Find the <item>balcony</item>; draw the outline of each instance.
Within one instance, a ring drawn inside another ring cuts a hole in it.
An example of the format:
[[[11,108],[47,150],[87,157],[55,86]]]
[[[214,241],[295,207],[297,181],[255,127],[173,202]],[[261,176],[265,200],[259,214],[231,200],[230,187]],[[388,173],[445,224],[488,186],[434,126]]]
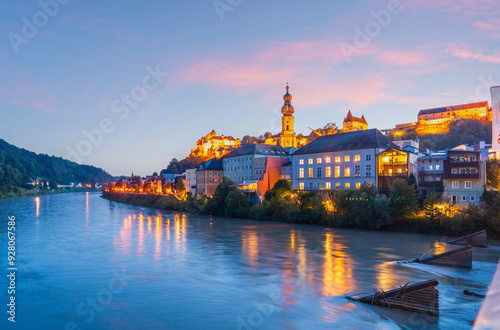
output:
[[[480,164],[480,162],[478,161],[463,161],[465,162],[455,161],[457,162],[450,161],[449,164],[450,167],[474,167],[479,168]]]

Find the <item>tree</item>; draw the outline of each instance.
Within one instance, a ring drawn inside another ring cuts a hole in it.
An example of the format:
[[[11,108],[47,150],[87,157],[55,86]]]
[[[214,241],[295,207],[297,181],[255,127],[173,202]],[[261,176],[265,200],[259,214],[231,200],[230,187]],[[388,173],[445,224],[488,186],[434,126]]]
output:
[[[488,186],[494,187],[498,189],[500,189],[500,160],[497,159],[495,160],[492,159],[487,161],[486,166],[486,173],[487,171],[486,177],[488,181]]]
[[[413,214],[418,208],[417,197],[418,197],[413,186],[409,186],[405,180],[400,179],[396,179],[391,186],[390,191],[391,204],[392,212],[392,217],[393,221],[401,221],[406,218],[406,216]]]
[[[237,190],[235,183],[226,177],[224,177],[221,182],[217,187],[213,195],[209,211],[211,214],[223,216],[225,212],[226,206],[226,199],[228,195],[232,192]]]
[[[245,217],[248,213],[249,209],[251,205],[247,198],[245,194],[240,191],[236,189],[229,192],[226,198],[226,206],[224,212],[224,216],[229,217]]]
[[[184,191],[186,190],[185,187],[184,180],[180,179],[178,179],[175,184],[176,191],[180,193],[186,192]]]

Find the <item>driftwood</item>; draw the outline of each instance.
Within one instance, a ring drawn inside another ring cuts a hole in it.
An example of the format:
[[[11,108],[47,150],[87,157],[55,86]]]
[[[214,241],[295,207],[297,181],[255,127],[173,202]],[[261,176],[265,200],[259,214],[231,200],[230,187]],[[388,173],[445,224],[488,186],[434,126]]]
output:
[[[468,290],[464,290],[463,293],[463,294],[467,295],[472,296],[483,298],[485,298],[485,295],[478,294]]]
[[[439,316],[439,291],[435,288],[440,284],[436,279],[409,285],[409,282],[397,289],[385,292],[380,289],[373,295],[369,295],[361,297],[355,298],[355,296],[347,296],[347,298],[353,300],[374,305],[384,306],[392,308],[396,308],[416,312],[425,313],[436,316]]]
[[[486,230],[484,230],[465,236],[446,242],[446,244],[463,245],[470,245],[474,247],[487,247],[487,234]]]
[[[426,264],[446,266],[453,267],[472,268],[472,248],[470,245],[463,247],[457,248],[443,253],[424,258],[416,258],[413,262],[423,263]]]

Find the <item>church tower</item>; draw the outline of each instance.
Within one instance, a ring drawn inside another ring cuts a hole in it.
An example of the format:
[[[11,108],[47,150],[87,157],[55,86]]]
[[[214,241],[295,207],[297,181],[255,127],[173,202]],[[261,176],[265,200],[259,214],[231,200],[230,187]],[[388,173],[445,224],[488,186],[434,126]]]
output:
[[[289,87],[287,83],[286,89],[286,93],[283,98],[284,100],[284,105],[281,110],[282,115],[282,130],[280,134],[280,138],[279,142],[281,147],[285,148],[290,147],[297,147],[297,140],[294,131],[294,108],[291,104],[292,97],[289,91]]]

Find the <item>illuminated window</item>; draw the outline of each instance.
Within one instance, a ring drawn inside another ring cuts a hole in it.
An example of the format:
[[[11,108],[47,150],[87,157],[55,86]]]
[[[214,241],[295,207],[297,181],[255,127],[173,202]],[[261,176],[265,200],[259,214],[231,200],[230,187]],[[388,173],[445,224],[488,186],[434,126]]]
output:
[[[300,165],[303,165],[304,163],[304,159],[300,159],[299,162]]]
[[[299,171],[299,178],[304,178],[304,168],[300,168]]]
[[[351,176],[350,175],[350,168],[349,166],[345,166],[344,171],[344,175],[347,177]]]
[[[331,182],[326,182],[325,185],[326,190],[327,189],[331,189]]]
[[[325,177],[331,177],[331,167],[326,167],[326,170]]]
[[[309,159],[308,160],[308,164],[313,164],[313,159],[311,158]]]
[[[321,158],[317,158],[317,162],[318,164],[322,163],[322,159]]]
[[[345,156],[344,159],[345,162],[349,162],[350,160],[350,156]]]
[[[428,168],[429,171],[432,171],[433,170],[433,166],[431,165],[429,165]]]
[[[323,189],[322,188],[322,184],[320,181],[317,185],[319,190]]]
[[[304,183],[302,182],[299,183],[299,188],[300,190],[304,190]]]
[[[452,184],[452,188],[454,189],[458,189],[459,187],[459,182],[457,181],[453,181]]]
[[[335,177],[337,177],[335,178],[340,177],[340,173],[341,171],[340,166],[335,166]]]
[[[336,163],[340,163],[341,161],[341,157],[335,157],[335,161]]]
[[[350,189],[350,183],[348,182],[345,183],[345,188],[346,190]]]
[[[326,157],[325,159],[325,163],[331,163],[331,158],[330,157]]]
[[[340,189],[340,182],[336,182],[335,184],[335,188],[338,189]]]
[[[322,176],[322,169],[323,168],[319,167],[317,169],[317,178],[321,178]]]
[[[356,189],[360,189],[361,187],[361,183],[360,182],[356,182],[355,185]]]
[[[313,176],[313,168],[309,168],[308,173],[310,178],[314,177]]]
[[[470,189],[472,188],[472,182],[470,181],[465,181],[465,188]]]
[[[360,165],[355,165],[355,176],[360,176]]]
[[[360,155],[355,155],[354,160],[356,162],[360,161]]]
[[[440,170],[440,165],[436,165],[435,169],[436,167],[436,170]]]

